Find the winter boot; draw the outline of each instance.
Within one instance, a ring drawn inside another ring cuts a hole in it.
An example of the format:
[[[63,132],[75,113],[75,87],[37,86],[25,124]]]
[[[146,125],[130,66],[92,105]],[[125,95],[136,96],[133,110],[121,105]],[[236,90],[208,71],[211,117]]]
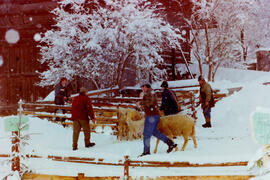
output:
[[[172,140],[169,139],[166,143],[168,146],[167,153],[170,153],[173,149],[177,147],[177,143],[176,145]]]
[[[87,148],[95,146],[95,143],[89,143],[89,144],[85,146]]]
[[[212,127],[211,124],[211,119],[209,118],[207,118],[205,119],[206,123],[201,126],[204,128],[211,128]]]
[[[142,154],[138,156],[138,158],[143,156],[150,155],[150,152],[143,152]]]
[[[211,128],[211,123],[208,122],[204,124],[201,126],[204,128]]]

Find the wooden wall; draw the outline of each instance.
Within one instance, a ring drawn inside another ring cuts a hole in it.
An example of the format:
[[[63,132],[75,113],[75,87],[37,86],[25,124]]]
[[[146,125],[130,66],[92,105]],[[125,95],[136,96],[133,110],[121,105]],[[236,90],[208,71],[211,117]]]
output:
[[[49,0],[28,0],[24,1],[14,0],[8,1],[1,1],[0,6],[0,56],[4,63],[0,66],[0,114],[11,113],[9,112],[16,113],[18,100],[21,99],[27,102],[34,102],[40,98],[44,98],[52,89],[52,87],[43,88],[36,85],[39,81],[37,71],[41,71],[47,68],[45,65],[41,65],[37,60],[39,55],[39,50],[37,47],[37,43],[34,39],[34,35],[45,31],[53,24],[52,15],[49,14],[50,9],[56,7],[56,3]],[[11,29],[16,30],[19,34],[20,39],[17,43],[11,44],[6,41],[5,36],[6,32]]]

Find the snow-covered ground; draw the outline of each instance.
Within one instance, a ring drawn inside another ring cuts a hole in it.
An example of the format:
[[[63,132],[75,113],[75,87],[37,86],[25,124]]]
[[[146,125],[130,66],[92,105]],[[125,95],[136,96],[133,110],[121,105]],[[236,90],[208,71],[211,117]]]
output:
[[[108,129],[103,133],[91,134],[91,140],[96,143],[95,147],[88,149],[84,147],[83,138],[83,134],[80,135],[78,151],[72,151],[72,129],[63,127],[38,118],[30,117],[30,129],[22,133],[31,133],[31,138],[28,145],[23,151],[28,154],[33,154],[45,157],[49,155],[62,156],[66,157],[71,156],[93,158],[103,158],[105,162],[111,162],[116,163],[120,160],[123,160],[125,155],[129,155],[131,160],[147,160],[156,161],[187,162],[199,164],[208,163],[219,163],[232,162],[249,161],[261,145],[255,143],[251,136],[250,125],[250,114],[255,111],[257,107],[270,107],[270,86],[262,85],[262,82],[266,82],[270,81],[270,73],[266,72],[234,70],[230,69],[221,69],[217,74],[215,83],[211,83],[214,88],[223,89],[242,86],[242,90],[216,103],[216,105],[212,110],[212,128],[205,129],[200,126],[205,122],[200,107],[197,113],[198,119],[196,123],[196,135],[198,143],[198,147],[194,149],[192,141],[190,140],[184,152],[179,151],[166,154],[167,145],[160,143],[157,154],[138,158],[136,157],[142,153],[143,147],[142,140],[126,141],[118,141],[115,136],[110,135],[110,130]],[[75,176],[80,172],[85,173],[85,176],[123,176],[123,167],[100,166],[96,165],[56,162],[43,158],[45,159],[31,159],[25,162],[34,173],[71,176]],[[160,176],[189,175],[246,175],[250,173],[245,165],[240,167],[232,167],[220,168],[216,167],[206,168],[168,168],[130,168],[130,175],[135,176]],[[0,154],[9,154],[11,149],[9,137],[11,133],[4,130],[4,116],[0,120]],[[10,170],[10,166],[5,164],[0,164],[0,177],[5,176]],[[179,137],[174,141],[182,147],[183,142],[183,138]],[[155,144],[155,137],[150,143],[152,152]],[[174,86],[178,86],[177,81],[168,85]],[[4,158],[0,158],[0,162],[3,162]],[[194,79],[192,83],[197,82]]]

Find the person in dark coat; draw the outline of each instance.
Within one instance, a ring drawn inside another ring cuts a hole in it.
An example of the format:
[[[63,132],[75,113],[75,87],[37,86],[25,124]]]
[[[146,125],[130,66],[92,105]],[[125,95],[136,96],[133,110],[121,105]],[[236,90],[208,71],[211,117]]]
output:
[[[162,100],[161,104],[160,111],[164,111],[164,116],[176,114],[180,111],[178,111],[178,106],[176,98],[176,95],[174,91],[168,89],[168,83],[167,81],[163,81],[161,85],[162,89],[163,89],[162,96]],[[173,93],[175,94],[172,94]]]
[[[213,91],[212,90],[211,86],[206,82],[204,78],[200,75],[198,78],[198,81],[200,85],[200,94],[199,98],[205,119],[205,124],[202,125],[203,128],[210,128],[212,127],[211,122],[211,109],[214,105]]]
[[[54,101],[56,105],[64,105],[65,101],[69,100],[68,99],[67,84],[67,79],[64,77],[63,76],[60,80],[60,82],[56,85],[55,90],[55,99]]]
[[[156,94],[152,93],[152,90],[150,84],[146,84],[142,86],[143,93],[144,93],[142,101],[138,104],[142,106],[142,107],[145,113],[144,131],[143,133],[144,139],[143,137],[144,148],[143,153],[139,156],[149,155],[150,153],[150,143],[151,137],[152,135],[159,139],[168,145],[168,148],[167,153],[170,153],[173,149],[177,147],[177,144],[176,144],[170,139],[165,135],[158,130],[157,127],[160,120],[160,118]]]
[[[95,143],[91,142],[90,141],[90,127],[89,120],[90,122],[89,115],[94,124],[96,121],[92,105],[90,99],[86,94],[86,90],[83,86],[80,90],[79,96],[75,97],[72,103],[72,110],[73,130],[73,150],[77,150],[78,148],[78,141],[81,128],[82,128],[84,133],[84,137],[85,147],[91,147],[95,145]]]
[[[67,103],[69,99],[68,95],[67,86],[67,79],[64,77],[63,76],[60,80],[60,82],[56,85],[55,90],[55,97],[54,101],[56,105],[64,105],[66,101]],[[60,113],[65,114],[65,110],[63,109],[58,109],[57,108],[56,113]],[[59,121],[64,122],[65,120],[65,118],[61,118],[60,120],[57,116],[56,121]],[[63,125],[64,127],[66,126],[64,125]]]

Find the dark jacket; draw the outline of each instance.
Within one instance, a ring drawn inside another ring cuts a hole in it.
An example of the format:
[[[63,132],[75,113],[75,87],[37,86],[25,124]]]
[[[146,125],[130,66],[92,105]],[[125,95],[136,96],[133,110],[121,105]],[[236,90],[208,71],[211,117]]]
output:
[[[200,87],[200,101],[202,102],[200,102],[202,106],[203,109],[208,108],[211,107],[209,108],[213,107],[214,103],[213,92],[211,86],[206,82],[201,86]],[[206,107],[205,103],[207,102],[210,104],[208,105],[210,106]]]
[[[178,106],[176,100],[174,96],[176,96],[176,94],[173,95],[172,93],[176,93],[175,92],[166,88],[166,89],[163,90],[162,95],[162,101],[161,105],[160,110],[164,111],[165,116],[166,115],[169,115],[178,113]]]
[[[82,120],[89,120],[89,116],[88,118],[89,115],[91,119],[95,119],[95,117],[92,105],[89,97],[85,95],[81,95],[81,93],[79,96],[75,97],[72,103],[72,118],[73,120],[77,119]]]
[[[152,90],[150,89],[148,89],[144,94],[142,102],[141,106],[142,105],[146,116],[150,116],[159,115],[157,99],[156,94],[152,93]]]
[[[68,99],[67,87],[63,87],[60,83],[58,84],[57,85],[55,89],[55,104],[60,105],[64,105],[65,102],[64,97],[67,97]]]

